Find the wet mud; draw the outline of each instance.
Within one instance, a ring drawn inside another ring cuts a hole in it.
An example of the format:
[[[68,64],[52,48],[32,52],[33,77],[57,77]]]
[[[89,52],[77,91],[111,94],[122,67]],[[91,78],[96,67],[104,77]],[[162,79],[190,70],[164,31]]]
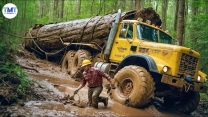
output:
[[[71,103],[67,103],[67,98],[73,95],[74,90],[79,86],[80,82],[76,81],[67,74],[61,71],[60,65],[46,60],[42,60],[37,58],[33,55],[27,54],[22,57],[17,57],[17,62],[22,65],[36,69],[37,71],[29,69],[24,69],[24,71],[28,73],[29,77],[37,82],[34,86],[35,86],[34,90],[40,94],[44,96],[45,100],[29,100],[20,104],[7,107],[7,110],[11,112],[11,116],[146,116],[151,116],[160,117],[162,116],[167,117],[181,117],[198,116],[193,112],[192,114],[188,115],[183,114],[175,112],[170,110],[158,109],[152,104],[146,107],[141,109],[129,107],[125,105],[120,104],[109,98],[109,102],[107,107],[104,107],[103,103],[99,103],[99,109],[95,109],[91,107],[86,106],[87,105],[87,90],[88,90],[87,86],[81,89],[78,93],[74,98],[75,101],[83,103],[85,106],[79,107]],[[100,95],[108,97],[106,87]]]

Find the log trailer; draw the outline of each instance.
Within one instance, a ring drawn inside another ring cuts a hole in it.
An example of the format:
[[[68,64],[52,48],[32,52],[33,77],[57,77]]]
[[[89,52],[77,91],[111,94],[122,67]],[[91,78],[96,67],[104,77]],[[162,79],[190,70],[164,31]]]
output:
[[[163,99],[163,103],[172,107],[183,113],[191,113],[196,109],[199,103],[200,99],[199,93],[203,93],[207,92],[207,86],[202,84],[207,81],[207,75],[199,70],[200,54],[190,48],[183,47],[176,44],[177,41],[170,36],[167,32],[151,24],[152,23],[148,20],[144,22],[142,18],[138,18],[137,20],[121,20],[121,11],[118,10],[108,37],[107,43],[102,47],[95,43],[63,43],[68,47],[66,54],[65,53],[61,64],[63,71],[67,71],[71,76],[80,77],[82,70],[80,66],[84,59],[88,59],[92,60],[93,66],[100,69],[111,76],[113,79],[116,89],[112,89],[109,94],[112,99],[122,104],[134,107],[142,107],[149,103],[153,97],[157,97]],[[35,43],[26,41],[28,43]],[[28,45],[27,49],[31,47]]]

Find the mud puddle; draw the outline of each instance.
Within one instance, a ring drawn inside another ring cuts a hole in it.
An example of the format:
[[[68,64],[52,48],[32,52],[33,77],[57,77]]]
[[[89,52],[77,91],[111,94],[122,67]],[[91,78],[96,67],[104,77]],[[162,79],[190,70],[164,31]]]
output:
[[[109,102],[107,107],[104,107],[103,103],[99,103],[99,109],[95,109],[90,107],[81,108],[70,103],[63,103],[62,99],[72,95],[75,89],[80,83],[71,78],[68,74],[63,73],[61,70],[60,65],[50,62],[46,60],[41,60],[37,58],[29,53],[25,53],[24,57],[17,57],[17,62],[24,66],[30,67],[37,70],[37,71],[29,69],[24,69],[24,71],[28,73],[29,77],[40,83],[36,86],[41,85],[41,88],[34,89],[38,92],[45,97],[45,100],[36,101],[32,100],[28,100],[27,102],[21,102],[24,104],[15,105],[7,108],[12,112],[12,116],[50,116],[155,116],[159,117],[163,116],[165,117],[188,116],[192,116],[190,115],[179,114],[175,112],[163,110],[158,110],[153,104],[143,109],[139,109],[126,106],[120,104],[109,98]],[[79,91],[79,93],[75,97],[75,101],[81,101],[87,104],[87,85]],[[105,88],[101,94],[103,96],[108,96],[106,92],[107,92]]]
[[[113,101],[114,100],[109,99],[109,102],[107,107],[104,107],[103,103],[99,103],[99,109],[95,109],[91,107],[81,108],[74,106],[69,105],[71,104],[65,104],[67,105],[62,104],[64,108],[67,108],[67,110],[65,109],[61,109],[67,111],[69,111],[76,108],[76,113],[79,113],[79,116],[85,115],[100,116],[138,116],[138,114],[144,116],[154,116],[154,114],[152,114],[144,110],[141,110],[125,106]],[[75,89],[81,83],[68,78],[70,79],[64,78],[60,78],[49,76],[37,74],[30,74],[30,76],[39,80],[41,80],[49,82],[65,96],[69,95],[70,97],[73,93],[73,92]],[[87,103],[87,86],[85,86],[85,87],[81,89],[75,97],[74,96],[75,101],[83,101]],[[100,94],[103,96],[108,96],[106,92],[108,91],[104,88],[103,92]],[[56,108],[55,110],[57,110]]]
[[[44,110],[47,112],[49,112],[45,110],[54,110],[58,111],[58,114],[74,115],[78,115],[80,116],[84,115],[93,116],[155,116],[159,117],[164,116],[170,116],[168,117],[175,116],[188,116],[190,115],[186,115],[168,112],[161,112],[156,109],[154,105],[150,105],[149,107],[143,109],[139,109],[126,106],[113,101],[112,99],[109,99],[109,104],[106,108],[102,103],[99,103],[99,109],[95,109],[90,107],[82,108],[77,107],[70,104],[66,104],[54,102],[45,102],[38,105],[39,104],[33,105],[37,108]],[[30,74],[31,77],[48,83],[54,86],[54,87],[53,91],[61,97],[71,96],[76,87],[81,83],[74,80],[75,79],[67,78],[59,78],[54,76],[50,76],[38,74]],[[87,86],[86,86],[80,90],[78,94],[74,96],[75,101],[82,101],[86,103],[87,103]],[[104,88],[103,92],[100,94],[103,96],[108,96],[106,92],[108,91]]]

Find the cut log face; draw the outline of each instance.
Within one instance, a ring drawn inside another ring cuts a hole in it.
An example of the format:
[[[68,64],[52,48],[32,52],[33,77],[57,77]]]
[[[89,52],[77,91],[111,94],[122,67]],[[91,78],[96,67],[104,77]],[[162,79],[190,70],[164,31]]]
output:
[[[76,20],[65,22],[50,24],[45,25],[37,24],[26,33],[26,37],[33,37],[38,46],[39,46],[44,50],[52,51],[53,50],[59,50],[65,47],[62,42],[80,43],[81,42],[86,43],[90,42],[94,42],[101,46],[105,44],[107,41],[110,30],[112,23],[115,19],[116,15],[116,13],[112,13],[114,14],[110,14],[103,16],[97,16],[89,18]],[[148,19],[154,22],[156,22],[161,21],[158,14],[151,8],[146,8],[136,11],[123,12],[121,16],[122,18],[120,19],[136,19],[139,17],[143,18],[144,20]],[[31,40],[29,40],[25,39],[25,45],[28,49],[31,46],[35,46],[35,44],[30,44]],[[26,45],[29,44],[31,45]]]

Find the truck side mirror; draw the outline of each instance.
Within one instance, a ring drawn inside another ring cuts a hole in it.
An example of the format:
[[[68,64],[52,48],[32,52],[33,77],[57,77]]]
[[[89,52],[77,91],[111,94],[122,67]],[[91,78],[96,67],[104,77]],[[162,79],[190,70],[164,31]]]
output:
[[[120,35],[124,37],[125,37],[126,31],[125,27],[124,29],[123,27],[120,32]]]

